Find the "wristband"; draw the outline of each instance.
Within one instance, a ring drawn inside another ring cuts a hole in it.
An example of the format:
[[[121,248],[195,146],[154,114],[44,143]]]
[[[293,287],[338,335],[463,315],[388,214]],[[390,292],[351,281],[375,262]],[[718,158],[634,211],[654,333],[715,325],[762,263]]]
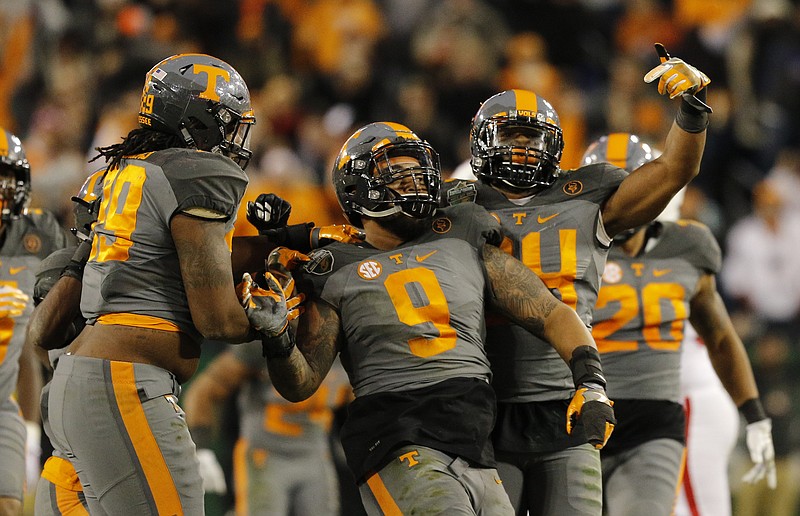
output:
[[[753,398],[746,401],[739,406],[738,409],[744,417],[748,424],[768,418],[767,415],[759,398]]]
[[[683,97],[675,120],[678,126],[685,131],[691,133],[700,133],[707,129],[709,122],[708,112],[699,110],[693,106]],[[694,94],[698,99],[705,102],[706,98],[706,90],[704,89]]]
[[[82,280],[84,269],[92,249],[91,239],[87,240],[82,240],[76,249],[70,261],[61,272],[60,277],[68,276],[82,282]]]
[[[570,363],[574,385],[577,387],[589,385],[593,386],[598,385],[605,390],[606,381],[603,375],[599,352],[596,348],[586,345],[574,349]]]
[[[292,351],[296,346],[295,338],[291,331],[284,331],[281,335],[271,338],[262,338],[262,356],[268,359],[279,358],[287,358],[291,355]]]
[[[314,226],[314,222],[307,222],[309,223],[295,224],[276,229],[266,230],[260,233],[268,237],[269,241],[279,246],[283,246],[303,253],[307,253],[311,251],[311,230]]]

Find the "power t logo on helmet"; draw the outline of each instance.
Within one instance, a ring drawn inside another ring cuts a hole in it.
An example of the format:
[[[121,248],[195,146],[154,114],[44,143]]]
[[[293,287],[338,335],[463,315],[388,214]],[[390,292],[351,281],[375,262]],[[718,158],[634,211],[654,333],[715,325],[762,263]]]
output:
[[[244,169],[253,154],[246,146],[250,126],[255,123],[248,89],[243,79],[235,69],[222,60],[204,54],[180,54],[166,59],[157,64],[148,72],[143,90],[138,120],[139,126],[177,135],[191,148],[221,153],[231,158]]]
[[[564,144],[558,115],[549,102],[532,92],[524,90],[507,90],[487,99],[473,118],[470,135],[472,157],[471,164],[476,176],[489,182],[499,181],[510,187],[520,189],[552,185],[557,177]]]
[[[339,203],[348,219],[355,226],[362,227],[361,216],[381,218],[400,213],[412,218],[421,219],[427,218],[434,214],[438,206],[441,183],[440,159],[434,149],[409,129],[401,124],[386,122],[375,122],[363,127],[357,131],[345,142],[334,164],[333,181]]]

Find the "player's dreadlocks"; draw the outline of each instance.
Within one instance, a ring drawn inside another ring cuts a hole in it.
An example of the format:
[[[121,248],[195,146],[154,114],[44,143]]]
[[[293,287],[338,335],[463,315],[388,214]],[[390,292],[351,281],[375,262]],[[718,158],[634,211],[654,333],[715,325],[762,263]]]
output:
[[[107,170],[117,167],[120,163],[123,157],[172,148],[183,148],[187,146],[183,139],[176,135],[145,128],[137,128],[130,131],[127,136],[123,138],[122,142],[109,146],[96,148],[99,154],[90,160],[91,163],[102,156],[107,164]]]

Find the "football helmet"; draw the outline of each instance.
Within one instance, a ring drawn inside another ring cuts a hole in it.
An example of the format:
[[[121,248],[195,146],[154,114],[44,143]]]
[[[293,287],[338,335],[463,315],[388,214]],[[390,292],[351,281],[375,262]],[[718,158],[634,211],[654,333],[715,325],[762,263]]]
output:
[[[630,172],[655,159],[659,154],[649,145],[641,140],[637,135],[628,133],[612,133],[600,137],[589,145],[582,158],[582,164],[587,165],[600,162],[606,162]]]
[[[253,154],[247,147],[250,127],[255,123],[248,87],[238,72],[226,62],[206,54],[180,54],[165,59],[157,64],[147,73],[137,122],[142,127],[177,135],[191,148],[221,153],[233,159],[244,169]]]
[[[605,162],[624,169],[629,173],[656,158],[658,154],[651,146],[644,142],[636,135],[628,133],[610,133],[599,138],[588,146],[581,160],[583,166],[596,163]],[[641,229],[648,225],[644,225],[622,231],[613,237],[613,241],[618,244],[623,244],[631,238]]]
[[[30,200],[31,186],[30,166],[23,149],[20,139],[16,136],[4,129],[0,128],[0,219],[4,222],[17,218],[26,210]]]
[[[498,180],[513,188],[524,189],[552,185],[558,176],[564,143],[558,115],[549,102],[530,91],[515,89],[496,94],[483,103],[472,120],[470,135],[471,165],[475,175],[484,180]]]
[[[341,149],[333,166],[332,180],[340,206],[351,224],[362,228],[361,215],[378,218],[401,213],[410,217],[422,219],[433,215],[438,207],[441,184],[441,173],[439,157],[433,148],[408,128],[398,123],[386,122],[374,122],[363,127],[350,136]]]

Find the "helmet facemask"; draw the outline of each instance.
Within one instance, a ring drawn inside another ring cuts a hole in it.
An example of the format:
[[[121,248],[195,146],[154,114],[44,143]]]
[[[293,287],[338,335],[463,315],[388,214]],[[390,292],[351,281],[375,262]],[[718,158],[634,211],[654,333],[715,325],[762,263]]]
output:
[[[485,120],[473,135],[473,167],[479,177],[492,181],[497,180],[515,189],[527,189],[543,186],[551,186],[556,179],[563,146],[561,130],[557,126],[543,122],[527,123],[505,117],[497,116]]]
[[[372,152],[367,159],[358,158],[351,161],[347,166],[351,168],[350,185],[345,191],[348,198],[346,202],[352,211],[373,218],[387,217],[398,213],[411,218],[424,219],[433,215],[438,207],[441,184],[441,176],[438,155],[427,143],[420,141],[409,141],[384,146]]]
[[[15,219],[24,213],[28,206],[30,199],[30,188],[31,182],[29,162],[26,158],[19,138],[1,129],[3,138],[0,144],[0,219],[5,222]]]

